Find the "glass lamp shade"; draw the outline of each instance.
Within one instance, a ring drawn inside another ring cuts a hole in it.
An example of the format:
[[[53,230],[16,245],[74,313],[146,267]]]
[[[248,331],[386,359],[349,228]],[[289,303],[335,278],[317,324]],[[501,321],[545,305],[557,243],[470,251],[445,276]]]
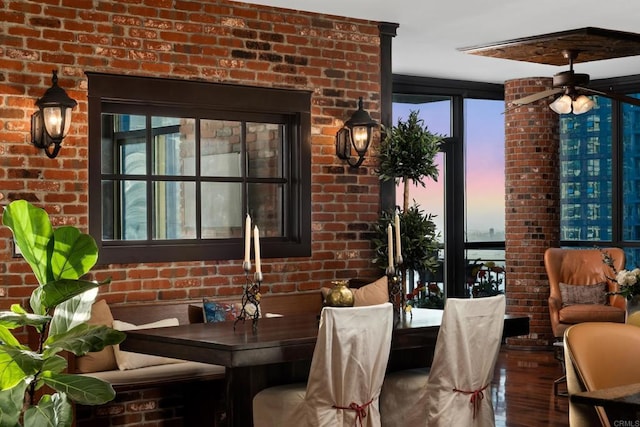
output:
[[[64,138],[67,134],[70,128],[71,122],[71,116],[72,108],[61,106],[43,107],[43,115],[45,130],[52,140]]]
[[[593,100],[588,97],[584,95],[580,95],[573,101],[572,108],[574,114],[581,114],[585,113],[589,111],[593,108],[595,104]]]
[[[369,144],[371,132],[369,127],[365,126],[354,126],[351,132],[352,140],[353,145],[356,151],[360,156],[365,154]]]
[[[559,114],[569,114],[572,110],[572,100],[570,96],[565,94],[561,96],[554,101],[549,106],[553,111]]]

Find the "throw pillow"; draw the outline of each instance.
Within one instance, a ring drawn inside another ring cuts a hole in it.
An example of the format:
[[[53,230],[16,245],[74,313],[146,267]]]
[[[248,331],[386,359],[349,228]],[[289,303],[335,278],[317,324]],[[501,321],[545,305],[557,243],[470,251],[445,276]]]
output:
[[[357,289],[353,289],[352,291],[354,295],[354,306],[365,306],[381,304],[388,302],[389,298],[388,281],[387,276],[382,276],[382,277],[371,283]]]
[[[608,303],[606,292],[608,291],[608,286],[606,282],[602,282],[594,285],[572,285],[563,283],[559,283],[563,306],[582,304],[601,304],[603,305]]]
[[[212,301],[205,298],[203,301],[203,309],[204,321],[207,323],[211,323],[235,320],[240,313],[242,307],[237,303]],[[254,304],[248,304],[245,308],[248,314],[252,315],[255,309]]]
[[[76,372],[81,373],[85,373],[105,371],[118,369],[117,363],[115,358],[113,346],[109,345],[102,350],[97,352],[91,352],[87,353],[83,356],[76,358]],[[102,299],[93,303],[90,319],[86,322],[90,325],[101,325],[113,327],[113,319],[111,311],[106,301]]]
[[[120,350],[119,345],[114,345],[114,354],[119,369],[124,370],[140,368],[148,366],[158,365],[183,362],[182,360],[130,352]],[[153,328],[175,326],[179,325],[178,318],[167,318],[159,321],[141,325],[137,325],[117,320],[113,320],[113,328],[117,330],[124,331]]]

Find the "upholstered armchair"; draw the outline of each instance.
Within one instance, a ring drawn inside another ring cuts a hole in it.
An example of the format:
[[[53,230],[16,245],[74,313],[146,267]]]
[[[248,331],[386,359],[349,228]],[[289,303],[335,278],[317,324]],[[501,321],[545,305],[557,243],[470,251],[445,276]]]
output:
[[[566,330],[564,337],[564,346],[566,366],[567,388],[570,395],[585,391],[591,391],[632,384],[640,382],[640,371],[637,367],[640,356],[640,336],[637,325],[616,324],[597,322],[591,322],[572,326]],[[569,399],[569,427],[613,426],[622,425],[627,422],[634,426],[635,416],[620,408],[611,407],[606,410],[602,407],[576,403]]]
[[[619,248],[587,249],[574,249],[548,248],[544,255],[544,262],[550,285],[550,295],[548,301],[551,323],[554,336],[558,340],[562,339],[564,331],[573,324],[585,322],[625,322],[625,299],[618,295],[606,295],[607,291],[611,292],[617,290],[617,284],[607,278],[614,278],[615,274],[610,267],[603,262],[602,251],[606,252],[612,257],[615,267],[618,271],[624,269],[625,263],[625,255],[623,250]]]

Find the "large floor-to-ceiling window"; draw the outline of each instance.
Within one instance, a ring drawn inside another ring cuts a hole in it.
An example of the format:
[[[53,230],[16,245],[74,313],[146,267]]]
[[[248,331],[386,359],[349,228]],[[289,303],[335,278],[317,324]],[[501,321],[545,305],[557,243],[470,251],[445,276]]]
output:
[[[590,111],[581,115],[564,115],[560,117],[560,156],[561,242],[562,246],[603,247],[609,245],[624,247],[629,267],[636,267],[640,260],[640,107],[613,100],[603,96],[593,96],[596,106]],[[616,79],[620,91],[638,92],[635,79]],[[606,83],[607,88],[612,87],[611,83]]]
[[[394,125],[400,119],[406,119],[410,111],[417,111],[430,131],[444,137],[441,152],[437,158],[440,174],[437,182],[427,181],[426,187],[414,186],[410,189],[410,199],[416,201],[425,212],[435,215],[434,221],[440,235],[440,246],[441,270],[426,278],[438,282],[447,296],[467,296],[471,294],[470,282],[477,282],[477,272],[487,265],[495,265],[498,271],[504,264],[504,118],[503,86],[499,85],[399,76],[394,76],[393,116]],[[396,196],[398,205],[402,205],[402,189],[397,187]],[[502,291],[505,277],[493,275],[493,280],[502,284]]]
[[[441,248],[442,270],[435,275],[449,296],[469,295],[468,280],[473,264],[504,266],[504,226],[505,220],[504,197],[504,117],[503,86],[497,85],[404,76],[394,76],[393,91],[393,122],[416,109],[431,131],[446,136],[438,161],[441,175],[437,183],[429,182],[426,188],[411,189],[411,195],[426,211],[436,215],[435,222],[441,234]],[[625,248],[628,268],[640,265],[640,107],[595,95],[596,106],[584,115],[559,115],[560,141],[560,193],[561,215],[560,245],[573,247],[616,246]],[[640,98],[640,77],[632,76],[591,82],[591,88],[612,90]]]

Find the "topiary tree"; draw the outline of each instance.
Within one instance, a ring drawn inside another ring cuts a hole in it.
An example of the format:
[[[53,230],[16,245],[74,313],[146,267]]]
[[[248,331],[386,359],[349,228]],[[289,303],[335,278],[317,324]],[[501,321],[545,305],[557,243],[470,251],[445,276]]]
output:
[[[80,280],[97,262],[98,250],[93,238],[70,226],[53,229],[46,212],[22,200],[11,202],[5,209],[2,220],[4,225],[11,229],[16,244],[25,260],[30,266],[39,284],[30,295],[30,313],[18,304],[12,305],[10,311],[0,312],[0,426],[21,426],[30,427],[53,426],[71,426],[73,414],[71,401],[89,405],[104,404],[116,396],[111,384],[92,377],[65,373],[67,362],[59,353],[64,350],[80,356],[88,352],[101,350],[106,346],[120,343],[125,338],[125,333],[103,326],[93,326],[86,323],[90,316],[91,307],[97,295],[97,286],[108,283]],[[38,349],[32,349],[20,343],[11,331],[22,327],[33,328],[38,336]],[[43,394],[36,403],[36,394],[45,385],[56,391],[53,395]]]
[[[403,198],[403,212],[409,208],[409,186],[411,182],[417,183],[425,188],[425,178],[430,178],[437,182],[438,170],[434,160],[438,153],[443,136],[431,133],[423,120],[419,118],[417,111],[411,111],[407,121],[398,120],[395,126],[385,129],[386,135],[380,145],[379,156],[380,166],[377,171],[382,181],[395,180],[402,180],[404,185]]]
[[[411,111],[406,121],[399,119],[396,125],[385,129],[385,136],[380,145],[379,154],[379,167],[377,171],[380,180],[385,181],[403,182],[403,209],[397,208],[400,220],[403,266],[403,278],[408,271],[434,271],[438,267],[437,256],[438,247],[437,242],[439,235],[432,220],[433,215],[424,213],[415,201],[413,206],[409,206],[409,189],[412,182],[425,187],[425,179],[438,180],[438,169],[435,162],[443,137],[429,131],[417,111]],[[393,221],[394,212],[383,212],[375,229],[375,236],[373,240],[377,256],[375,262],[384,269],[387,250],[386,226]]]
[[[420,210],[419,205],[415,204],[400,215],[401,241],[403,256],[403,267],[409,270],[415,270],[419,271],[434,270],[439,266],[437,257],[438,247],[437,239],[439,234],[436,230],[435,224],[432,220],[432,215]],[[387,253],[387,225],[394,222],[394,212],[382,212],[378,221],[374,226],[374,236],[373,241],[375,249],[374,263],[382,269],[386,268],[388,262]]]

